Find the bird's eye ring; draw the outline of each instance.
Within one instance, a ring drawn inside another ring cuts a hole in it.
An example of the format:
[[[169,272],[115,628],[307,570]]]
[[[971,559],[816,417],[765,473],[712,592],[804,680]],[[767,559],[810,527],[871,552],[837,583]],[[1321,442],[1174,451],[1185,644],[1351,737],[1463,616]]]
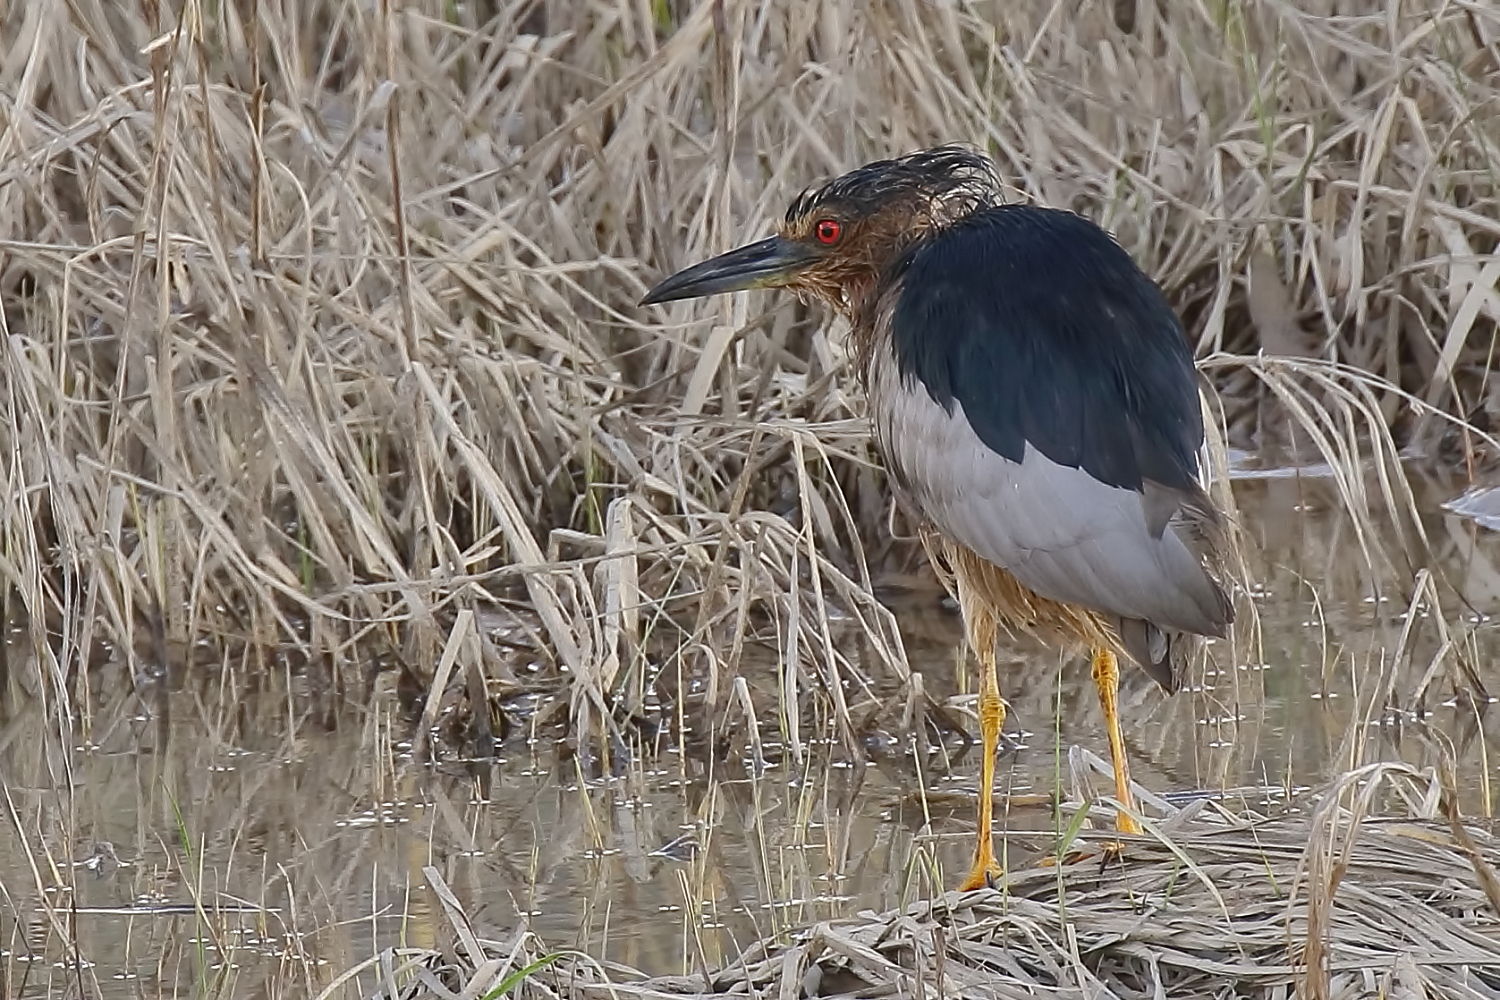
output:
[[[818,241],[826,245],[836,244],[842,235],[842,226],[836,219],[824,219],[817,222],[814,227],[814,234]]]

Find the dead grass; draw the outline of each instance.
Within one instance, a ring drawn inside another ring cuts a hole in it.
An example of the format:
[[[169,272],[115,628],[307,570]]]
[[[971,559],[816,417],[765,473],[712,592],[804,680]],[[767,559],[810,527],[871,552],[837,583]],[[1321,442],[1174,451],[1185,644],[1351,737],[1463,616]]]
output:
[[[1004,881],[1005,892],[950,893],[887,913],[865,912],[755,942],[741,955],[719,967],[700,966],[694,974],[651,978],[619,964],[606,965],[578,953],[552,951],[525,927],[494,935],[474,923],[434,867],[425,872],[449,923],[444,946],[426,951],[387,951],[329,986],[322,996],[333,996],[356,980],[384,979],[374,995],[389,998],[504,995],[541,1000],[594,997],[710,1000],[737,996],[962,997],[1177,996],[1256,998],[1426,997],[1430,999],[1500,997],[1500,886],[1495,875],[1500,849],[1488,832],[1461,824],[1438,772],[1378,763],[1352,772],[1322,790],[1309,816],[1269,821],[1200,800],[1162,820],[1128,845],[1129,864],[1101,866],[1096,855],[1058,868],[1039,867],[1013,872]],[[1387,819],[1372,817],[1375,803],[1386,804]]]
[[[462,612],[517,598],[536,611],[534,642],[568,678],[579,723],[637,704],[667,676],[707,678],[711,703],[724,704],[747,644],[770,644],[798,667],[787,688],[846,722],[845,683],[905,672],[901,639],[872,592],[876,576],[911,565],[909,545],[884,541],[889,512],[843,368],[842,339],[787,303],[745,295],[650,313],[631,304],[659,273],[761,231],[797,187],[877,155],[957,137],[992,149],[1021,196],[1082,209],[1109,225],[1171,292],[1224,393],[1232,443],[1263,445],[1292,417],[1347,476],[1349,507],[1366,526],[1375,518],[1359,469],[1372,420],[1415,442],[1425,403],[1462,416],[1485,404],[1495,319],[1496,13],[1484,4],[1088,4],[1074,17],[1055,5],[866,5],[427,3],[240,4],[117,4],[11,4],[4,20],[0,291],[4,295],[5,581],[8,618],[30,628],[34,672],[67,705],[73,676],[107,644],[147,663],[169,642],[300,643],[335,666],[370,638],[388,643],[415,677],[507,676],[506,651]],[[831,640],[828,616],[855,615],[867,642],[857,658]],[[1382,490],[1401,501],[1401,474],[1374,434]]]
[[[1481,691],[1469,627],[1448,629],[1426,563],[1404,459],[1423,456],[1483,474],[1498,319],[1500,15],[1486,2],[1021,3],[476,2],[70,2],[0,4],[0,436],[5,446],[0,557],[7,627],[25,630],[3,667],[56,720],[62,746],[89,739],[91,666],[120,659],[128,676],[186,669],[358,672],[376,649],[417,688],[452,700],[542,685],[562,693],[574,732],[597,736],[645,713],[746,722],[745,740],[771,732],[795,759],[813,733],[853,743],[874,684],[905,689],[909,723],[923,699],[881,588],[920,579],[920,563],[874,466],[839,331],[799,305],[754,295],[641,311],[637,297],[661,273],[761,233],[800,187],[870,158],[946,140],[970,140],[995,154],[1020,197],[1076,208],[1103,222],[1162,283],[1182,313],[1218,394],[1224,445],[1328,461],[1362,561],[1406,570],[1399,597],[1434,613],[1440,634],[1418,696],[1438,677]],[[752,704],[745,679],[753,663],[780,663],[773,705]],[[978,945],[1012,926],[985,912],[972,925]],[[1253,614],[1234,643],[1255,646]]]

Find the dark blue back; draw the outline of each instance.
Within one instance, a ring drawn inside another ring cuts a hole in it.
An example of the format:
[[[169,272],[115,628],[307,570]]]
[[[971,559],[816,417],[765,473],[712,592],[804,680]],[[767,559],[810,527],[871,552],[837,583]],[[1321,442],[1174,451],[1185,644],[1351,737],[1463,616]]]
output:
[[[1177,318],[1160,290],[1105,231],[1073,212],[1009,204],[983,210],[917,244],[894,263],[889,278],[901,283],[891,323],[897,362],[903,377],[916,379],[936,401],[950,409],[956,400],[981,439],[1000,455],[1020,463],[1027,442],[1055,463],[1082,468],[1103,483],[1140,491],[1145,478],[1174,489],[1194,489],[1203,429],[1191,352]]]

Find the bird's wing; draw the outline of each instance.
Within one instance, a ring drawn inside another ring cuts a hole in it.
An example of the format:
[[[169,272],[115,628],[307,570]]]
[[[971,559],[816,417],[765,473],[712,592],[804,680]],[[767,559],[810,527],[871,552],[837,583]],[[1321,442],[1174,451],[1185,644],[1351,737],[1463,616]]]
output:
[[[1022,206],[990,209],[922,244],[898,262],[879,312],[880,338],[890,349],[871,352],[870,393],[878,438],[897,481],[922,514],[944,533],[1003,568],[1040,595],[1120,617],[1201,634],[1221,634],[1231,614],[1221,589],[1206,567],[1196,531],[1212,513],[1197,481],[1203,429],[1192,359],[1178,321],[1158,289],[1106,233],[1074,214]]]

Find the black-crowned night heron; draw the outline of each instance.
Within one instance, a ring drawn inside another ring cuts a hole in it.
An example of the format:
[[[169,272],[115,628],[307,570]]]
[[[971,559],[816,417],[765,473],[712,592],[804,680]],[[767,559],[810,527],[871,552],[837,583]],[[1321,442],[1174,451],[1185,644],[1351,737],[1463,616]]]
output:
[[[980,704],[983,750],[977,848],[964,888],[979,888],[1000,871],[992,847],[992,792],[996,746],[1005,715],[996,675],[996,640],[1002,627],[1089,651],[1114,765],[1119,831],[1138,833],[1118,717],[1118,653],[1135,661],[1169,692],[1176,689],[1189,648],[1203,636],[1222,636],[1234,615],[1224,587],[1222,519],[1201,485],[1199,459],[1204,433],[1194,365],[1182,327],[1160,290],[1105,231],[1075,213],[1001,201],[998,171],[990,159],[964,147],[946,146],[866,165],[794,200],[775,236],[687,268],[652,288],[643,304],[763,287],[782,287],[825,302],[848,317],[878,445],[900,498],[922,523],[930,554],[941,558],[982,670]]]

